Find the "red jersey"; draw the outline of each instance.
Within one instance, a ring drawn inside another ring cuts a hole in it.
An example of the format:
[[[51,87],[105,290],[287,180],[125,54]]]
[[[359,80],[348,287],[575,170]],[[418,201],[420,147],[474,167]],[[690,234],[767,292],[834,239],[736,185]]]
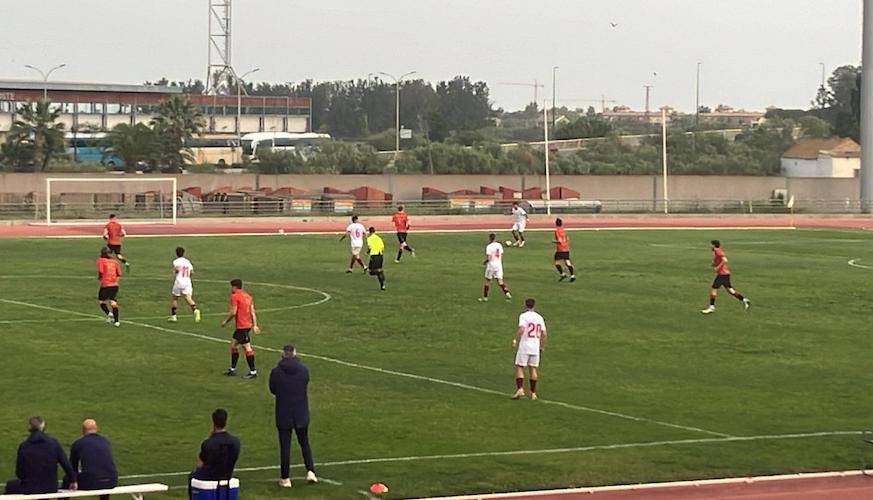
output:
[[[562,227],[557,227],[554,234],[556,243],[556,252],[566,252],[570,251],[569,239],[564,228]]]
[[[717,275],[729,275],[730,273],[726,261],[726,257],[724,251],[720,248],[713,248],[713,267],[716,268]]]
[[[118,286],[119,283],[118,278],[122,275],[119,263],[113,258],[99,257],[96,262],[101,288],[114,286]]]
[[[253,317],[252,313],[253,303],[252,297],[248,293],[241,289],[237,289],[232,292],[230,296],[230,303],[231,307],[235,312],[235,324],[237,329],[243,329],[252,328],[253,324]]]
[[[115,245],[120,245],[122,241],[123,231],[121,224],[114,220],[111,220],[105,225],[105,229],[107,234],[107,240],[108,244]]]
[[[409,228],[408,217],[406,212],[397,211],[393,214],[392,218],[392,222],[397,232],[407,232]]]

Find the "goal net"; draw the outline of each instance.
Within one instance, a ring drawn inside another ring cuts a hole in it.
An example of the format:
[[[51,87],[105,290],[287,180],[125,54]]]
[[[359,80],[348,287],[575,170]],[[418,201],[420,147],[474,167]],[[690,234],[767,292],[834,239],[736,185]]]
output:
[[[104,178],[78,178],[57,177],[46,179],[45,196],[45,221],[47,225],[102,223],[111,212],[125,219],[124,224],[151,224],[158,223],[175,224],[177,217],[177,179],[172,177],[164,178]]]

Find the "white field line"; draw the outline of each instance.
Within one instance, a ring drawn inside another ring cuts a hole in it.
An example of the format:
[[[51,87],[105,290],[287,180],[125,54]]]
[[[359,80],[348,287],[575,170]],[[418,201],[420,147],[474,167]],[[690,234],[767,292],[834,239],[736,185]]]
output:
[[[300,353],[301,356],[349,367],[390,375],[439,384],[502,397],[506,397],[507,393],[495,390],[452,381],[365,365],[320,355]],[[623,419],[722,437],[735,437],[728,434],[709,430],[697,427],[683,425],[596,408],[539,398],[538,403],[552,405],[574,410],[610,416]],[[228,340],[176,329],[167,328],[136,321],[125,320],[124,322],[130,324],[153,330],[196,338],[203,340],[225,344],[231,343]],[[0,302],[75,315],[99,318],[99,316],[30,303],[0,298]],[[259,349],[271,352],[281,352],[281,350],[267,347],[255,346]]]
[[[315,464],[320,467],[362,465],[382,463],[400,463],[439,460],[480,458],[510,456],[562,454],[623,449],[631,449],[721,443],[770,441],[803,439],[839,436],[852,436],[861,435],[862,431],[832,431],[825,432],[782,434],[730,437],[720,437],[628,443],[558,448],[464,453],[356,459],[326,462]],[[120,479],[139,479],[155,477],[167,477],[187,475],[190,471],[154,473],[120,476]],[[278,469],[277,465],[256,467],[236,468],[234,472],[254,472]],[[293,465],[297,469],[303,465]]]
[[[856,267],[854,268],[869,269],[873,269],[873,266],[869,266],[858,263],[861,259],[852,259],[847,262],[849,266]]]
[[[701,231],[718,230],[722,231],[737,230],[747,231],[752,230],[797,230],[795,226],[759,226],[737,227],[705,226],[675,226],[658,226],[650,227],[618,226],[616,227],[601,227],[565,228],[569,231],[657,231],[661,230],[692,231]],[[339,235],[344,234],[340,228],[334,231],[287,231],[281,233],[277,231],[265,232],[194,233],[138,234],[129,234],[125,238],[158,238],[181,237],[273,236]],[[503,227],[499,228],[435,229],[412,230],[414,233],[427,234],[459,233],[510,232],[511,227]],[[99,239],[100,235],[94,234],[92,235],[63,235],[29,236],[19,237],[23,239]],[[552,228],[528,228],[525,232],[549,232],[555,230]]]
[[[248,285],[299,290],[321,295],[321,299],[306,303],[270,308],[258,309],[257,313],[269,313],[297,309],[319,305],[333,299],[330,294],[321,290],[305,287],[290,285],[256,282],[247,282]],[[91,315],[85,315],[85,317],[74,319],[56,319],[46,318],[34,319],[0,320],[0,324],[34,323],[84,321],[96,321],[104,319]],[[45,278],[40,276],[14,275],[0,276],[0,279],[40,279]],[[165,281],[169,283],[170,280],[162,278],[131,276],[124,279],[160,281]],[[167,319],[167,315],[160,316],[138,317],[126,318],[126,321],[160,319]],[[94,276],[53,276],[52,279],[81,279],[94,280]],[[218,283],[225,284],[230,280],[194,279],[194,283]],[[224,312],[203,313],[203,316],[224,316]]]
[[[865,475],[870,471],[862,470],[788,474],[779,475],[742,477],[736,477],[720,479],[631,484],[597,487],[590,487],[503,493],[424,498],[419,500],[483,500],[503,498],[530,497],[573,494],[578,493],[592,494],[619,491],[656,490],[663,488],[683,488],[707,486],[756,483],[778,481],[793,481],[826,478],[832,478],[853,477]]]

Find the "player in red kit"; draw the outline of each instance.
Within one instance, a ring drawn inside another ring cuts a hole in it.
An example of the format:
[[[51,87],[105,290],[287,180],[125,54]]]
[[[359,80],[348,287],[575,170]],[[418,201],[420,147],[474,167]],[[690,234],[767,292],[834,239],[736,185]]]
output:
[[[239,357],[239,346],[243,347],[250,372],[243,378],[252,379],[257,377],[257,371],[255,365],[254,352],[251,345],[250,332],[258,334],[260,331],[252,297],[244,291],[241,279],[235,279],[231,281],[230,310],[226,318],[221,322],[223,328],[231,319],[235,319],[235,329],[231,343],[231,365],[225,374],[229,376],[236,376],[236,367]]]
[[[557,218],[553,241],[556,245],[556,251],[554,255],[554,264],[560,276],[559,281],[565,280],[567,276],[562,267],[562,262],[566,265],[569,272],[570,282],[575,282],[576,278],[575,274],[575,270],[570,259],[570,245],[569,238],[564,228],[562,219]]]
[[[407,240],[408,232],[411,226],[408,221],[408,216],[403,206],[398,206],[397,210],[392,217],[392,223],[396,229],[396,233],[399,245],[395,263],[399,263],[404,251],[405,250],[411,253],[414,258],[415,256],[415,251],[408,245]]]
[[[122,254],[122,238],[126,236],[126,232],[120,223],[116,219],[116,214],[110,214],[108,223],[104,226],[103,237],[107,242],[107,246],[116,256],[118,260],[124,264],[126,270],[129,271],[130,265]]]
[[[117,260],[112,257],[111,250],[107,247],[102,247],[100,256],[96,261],[98,276],[100,283],[100,288],[98,294],[98,302],[101,309],[106,315],[108,323],[113,323],[116,327],[120,326],[119,311],[117,300],[117,296],[119,289],[119,278],[122,274]]]
[[[712,266],[716,276],[711,288],[710,297],[710,303],[709,307],[701,311],[704,314],[710,314],[716,311],[715,305],[718,289],[723,287],[734,297],[742,302],[745,310],[750,309],[750,301],[739,292],[732,287],[730,271],[727,265],[728,261],[723,250],[719,240],[711,240],[713,256]]]

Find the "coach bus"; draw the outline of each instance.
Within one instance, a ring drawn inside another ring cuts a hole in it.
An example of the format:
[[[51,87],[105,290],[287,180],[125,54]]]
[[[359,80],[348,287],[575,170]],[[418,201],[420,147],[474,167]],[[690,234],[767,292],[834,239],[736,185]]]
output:
[[[242,137],[242,149],[244,157],[256,163],[257,159],[258,151],[264,151],[265,149],[273,151],[299,151],[304,152],[316,148],[323,143],[331,140],[330,134],[309,133],[266,132],[255,133],[247,134]]]
[[[189,163],[198,164],[208,164],[223,167],[232,165],[241,161],[238,144],[239,142],[236,137],[196,137],[185,140],[186,147],[190,149],[194,159]]]
[[[65,149],[65,153],[69,158],[78,163],[87,163],[102,164],[113,168],[123,166],[123,160],[117,156],[105,153],[108,147],[106,141],[107,133],[77,133],[67,132],[64,137]]]

